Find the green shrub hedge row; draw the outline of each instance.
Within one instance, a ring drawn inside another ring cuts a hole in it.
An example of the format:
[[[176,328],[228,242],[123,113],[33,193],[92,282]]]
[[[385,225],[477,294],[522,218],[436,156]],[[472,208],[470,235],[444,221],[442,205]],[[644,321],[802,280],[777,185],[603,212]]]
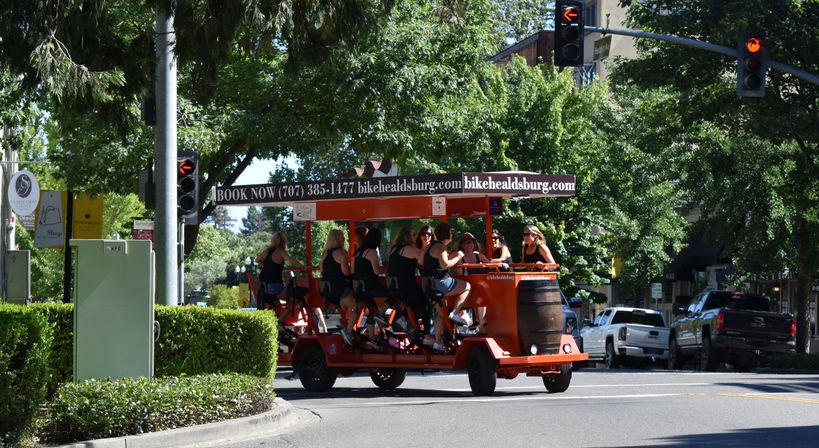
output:
[[[160,326],[160,336],[155,343],[155,378],[229,373],[248,375],[270,384],[275,376],[277,344],[277,326],[275,316],[271,311],[253,312],[196,307],[174,307],[156,306],[155,316]],[[30,425],[37,411],[47,396],[52,396],[60,386],[73,380],[73,306],[69,304],[34,304],[28,307],[1,304],[0,309],[0,446],[18,439]],[[116,402],[105,402],[105,394],[86,398],[88,402],[100,400],[98,407],[116,406]],[[123,387],[141,387],[139,383],[125,381]],[[192,406],[209,406],[208,400],[199,401]],[[107,427],[105,423],[90,421],[89,425]],[[204,383],[191,383],[196,387],[212,388]],[[81,394],[88,389],[79,389],[75,394]],[[139,392],[135,390],[129,396],[138,396]],[[87,440],[90,435],[74,440]]]
[[[155,316],[160,325],[160,337],[155,343],[155,377],[234,372],[272,379],[275,374],[277,344],[277,325],[275,315],[269,311],[241,311],[192,306],[176,307],[156,306]]]
[[[46,385],[49,373],[48,364],[52,339],[50,326],[42,316],[24,307],[17,305],[0,304],[0,446],[16,443],[33,421],[46,395]]]
[[[819,370],[819,354],[795,353],[789,353],[787,354],[779,354],[772,356],[766,360],[766,367],[770,368],[779,369],[815,370]]]
[[[155,315],[160,327],[160,337],[155,343],[155,377],[214,373],[240,373],[272,379],[275,374],[277,344],[277,325],[275,315],[269,311],[250,311],[229,310],[190,306],[181,307],[155,306]],[[49,362],[52,377],[49,383],[49,391],[53,392],[59,384],[73,380],[73,304],[32,304],[29,309],[45,317],[51,325],[54,337]]]
[[[51,373],[48,380],[48,396],[52,395],[62,383],[72,381],[73,377],[73,305],[58,303],[35,303],[30,305],[32,311],[42,315],[51,326],[53,338],[49,360],[49,368]]]
[[[271,409],[274,395],[270,384],[266,379],[245,375],[206,375],[187,377],[156,378],[150,381],[145,378],[110,380],[88,380],[78,384],[68,383],[63,386],[48,407],[38,432],[41,443],[58,444],[86,440],[138,434],[219,421],[256,414]]]

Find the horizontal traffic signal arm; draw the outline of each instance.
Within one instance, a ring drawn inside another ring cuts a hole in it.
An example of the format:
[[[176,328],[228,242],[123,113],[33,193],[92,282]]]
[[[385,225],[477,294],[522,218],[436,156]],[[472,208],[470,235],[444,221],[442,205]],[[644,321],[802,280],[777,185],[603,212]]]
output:
[[[687,46],[704,50],[718,53],[736,58],[738,57],[738,52],[736,48],[730,48],[696,40],[674,36],[630,30],[614,29],[590,26],[586,26],[585,30],[591,32],[598,32],[604,35],[609,34],[621,35],[639,38],[644,38],[658,40]],[[789,65],[774,61],[769,59],[767,67],[791,74],[799,78],[815,85],[819,85],[819,76],[813,74]]]

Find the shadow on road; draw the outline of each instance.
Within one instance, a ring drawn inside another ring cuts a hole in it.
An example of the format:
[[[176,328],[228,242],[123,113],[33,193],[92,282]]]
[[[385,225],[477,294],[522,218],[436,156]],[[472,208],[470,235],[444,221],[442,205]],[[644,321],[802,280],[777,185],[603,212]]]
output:
[[[749,383],[728,382],[714,383],[720,386],[729,386],[748,389],[758,393],[819,393],[819,380],[796,380],[785,377],[781,382]]]
[[[682,435],[652,439],[658,444],[655,446],[686,446],[709,447],[741,447],[764,446],[779,446],[785,443],[789,448],[796,447],[816,447],[816,436],[819,432],[819,426],[801,426],[799,427],[779,427],[744,429],[729,432],[689,435]]]
[[[346,398],[424,398],[433,400],[447,398],[475,398],[469,389],[455,391],[451,390],[444,390],[424,389],[400,387],[392,391],[379,389],[374,385],[370,387],[342,387],[334,386],[329,392],[306,392],[299,384],[292,387],[284,387],[280,385],[275,389],[278,396],[292,403],[296,403],[300,400],[311,400],[325,398],[341,399]],[[492,397],[495,398],[508,396],[518,397],[536,395],[542,395],[546,393],[545,387],[542,391],[506,391],[496,390]]]

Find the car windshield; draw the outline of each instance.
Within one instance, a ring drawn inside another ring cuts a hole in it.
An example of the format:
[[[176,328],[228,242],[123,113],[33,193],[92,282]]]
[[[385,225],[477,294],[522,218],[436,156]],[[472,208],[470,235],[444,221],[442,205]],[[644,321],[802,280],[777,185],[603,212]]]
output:
[[[722,308],[727,308],[743,310],[760,311],[770,311],[770,305],[768,300],[763,296],[748,294],[724,292],[716,292],[709,295],[705,309]]]
[[[629,324],[629,323],[645,325],[657,327],[664,327],[664,321],[661,314],[648,313],[642,312],[618,311],[613,318],[612,324]]]

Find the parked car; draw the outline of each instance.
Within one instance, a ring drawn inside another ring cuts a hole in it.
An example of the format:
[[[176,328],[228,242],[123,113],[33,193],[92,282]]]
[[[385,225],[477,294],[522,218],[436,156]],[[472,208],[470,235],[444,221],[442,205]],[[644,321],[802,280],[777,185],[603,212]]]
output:
[[[647,360],[654,361],[667,358],[668,352],[668,330],[663,314],[658,311],[640,308],[622,307],[614,307],[602,310],[589,325],[581,330],[582,342],[585,352],[589,354],[589,361],[603,361],[607,368],[615,368],[630,361],[641,360]]]
[[[701,370],[714,371],[721,361],[729,363],[740,371],[746,371],[756,366],[771,354],[795,351],[795,338],[796,324],[792,315],[772,312],[770,302],[765,296],[729,291],[711,291],[699,294],[685,310],[676,306],[673,314],[681,316],[672,323],[670,332],[668,365],[670,369],[682,369],[686,357],[697,356]]]
[[[572,297],[567,299],[561,289],[561,299],[563,303],[564,325],[564,330],[566,334],[571,334],[581,352],[583,352],[582,340],[580,336],[580,327],[577,314],[572,308],[580,308],[582,305],[582,298],[578,297]]]

